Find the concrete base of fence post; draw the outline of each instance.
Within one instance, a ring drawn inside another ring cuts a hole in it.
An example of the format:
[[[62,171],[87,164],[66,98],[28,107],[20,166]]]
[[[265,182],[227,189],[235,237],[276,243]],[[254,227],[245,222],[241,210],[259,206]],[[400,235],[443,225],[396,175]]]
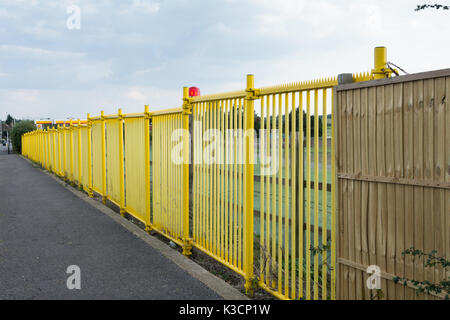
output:
[[[253,297],[254,293],[254,287],[255,287],[254,283],[254,279],[250,278],[246,278],[245,281],[245,292],[247,296],[252,297]]]

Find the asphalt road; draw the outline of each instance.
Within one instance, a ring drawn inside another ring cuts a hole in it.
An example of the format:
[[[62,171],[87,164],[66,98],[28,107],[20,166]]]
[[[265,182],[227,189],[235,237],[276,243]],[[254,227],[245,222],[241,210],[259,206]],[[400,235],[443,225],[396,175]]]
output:
[[[0,299],[222,299],[219,295],[199,281],[188,274],[174,263],[98,210],[76,196],[51,178],[17,155],[8,155],[0,149]],[[68,290],[66,283],[69,276],[66,272],[69,265],[79,266],[81,273],[81,289]]]

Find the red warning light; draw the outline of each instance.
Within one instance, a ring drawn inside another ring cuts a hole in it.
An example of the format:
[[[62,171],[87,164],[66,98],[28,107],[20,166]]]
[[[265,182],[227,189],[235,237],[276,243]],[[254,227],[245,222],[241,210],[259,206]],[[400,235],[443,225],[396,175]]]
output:
[[[191,97],[200,96],[200,89],[196,87],[190,87],[189,90],[189,96]]]

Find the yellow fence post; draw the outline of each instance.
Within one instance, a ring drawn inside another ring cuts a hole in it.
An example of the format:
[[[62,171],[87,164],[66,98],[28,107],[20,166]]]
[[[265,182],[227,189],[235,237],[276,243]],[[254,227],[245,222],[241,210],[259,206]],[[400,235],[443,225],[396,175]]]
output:
[[[63,164],[63,175],[65,181],[67,178],[67,144],[66,131],[66,127],[64,122],[63,125],[61,129],[62,130],[63,144],[62,148]]]
[[[119,177],[120,185],[120,214],[125,217],[125,199],[124,178],[124,164],[123,143],[123,118],[122,109],[119,108],[118,111],[119,133],[119,157],[120,161],[119,170],[120,179]]]
[[[374,69],[372,69],[372,74],[375,80],[376,79],[382,79],[387,77],[391,77],[392,71],[387,65],[387,48],[385,47],[375,47],[374,52]]]
[[[244,113],[245,131],[244,135],[245,139],[245,151],[244,190],[244,262],[245,286],[246,294],[251,295],[253,294],[253,283],[254,273],[253,262],[254,254],[253,250],[254,232],[253,227],[254,205],[253,201],[254,191],[254,101],[256,98],[256,91],[254,88],[254,75],[247,75],[246,101]]]
[[[151,231],[150,208],[150,152],[149,125],[150,119],[149,106],[145,104],[144,117],[144,126],[145,134],[144,132],[145,152],[145,214],[146,230],[147,232]]]
[[[92,120],[90,119],[90,115],[88,112],[87,117],[88,136],[87,140],[88,164],[88,193],[89,197],[93,198],[92,181],[92,155],[91,140],[92,136],[91,132],[92,124]]]
[[[107,197],[106,184],[106,151],[105,130],[105,121],[104,112],[102,109],[101,114],[101,147],[102,167],[102,200],[103,204],[106,204]]]
[[[73,132],[74,128],[73,127],[73,123],[71,119],[70,121],[69,127],[70,143],[70,172],[69,179],[72,183],[74,179],[73,169],[74,163],[73,151],[74,149],[73,142]]]
[[[189,117],[192,112],[192,107],[188,92],[188,88],[184,86],[183,91],[183,112],[182,116],[183,138],[183,196],[182,200],[183,202],[182,206],[183,214],[183,255],[187,256],[191,254],[192,245],[192,241],[190,237],[189,212],[189,144]]]
[[[82,174],[81,152],[81,122],[79,118],[78,120],[78,124],[77,128],[78,134],[78,160],[77,158],[78,164],[78,186],[81,191],[82,189],[82,184],[81,180]]]
[[[55,173],[57,173],[56,168],[56,131],[57,133],[56,129],[53,128],[52,131],[52,142],[53,158],[53,162],[52,171]]]

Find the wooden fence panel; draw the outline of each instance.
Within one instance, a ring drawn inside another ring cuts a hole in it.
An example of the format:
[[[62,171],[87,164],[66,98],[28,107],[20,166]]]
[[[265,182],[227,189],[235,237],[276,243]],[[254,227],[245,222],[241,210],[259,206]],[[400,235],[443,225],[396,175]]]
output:
[[[381,288],[386,299],[440,299],[443,295],[417,295],[413,286],[405,287],[392,281],[394,276],[436,282],[447,277],[442,267],[424,268],[422,259],[402,255],[404,250],[414,247],[428,253],[437,249],[437,255],[449,259],[450,204],[450,142],[449,125],[450,69],[362,83],[342,85],[336,88],[336,107],[338,183],[338,242],[337,261],[338,277],[337,290],[339,299],[370,299],[374,293],[365,286],[368,277],[367,266],[376,265],[381,269]]]

